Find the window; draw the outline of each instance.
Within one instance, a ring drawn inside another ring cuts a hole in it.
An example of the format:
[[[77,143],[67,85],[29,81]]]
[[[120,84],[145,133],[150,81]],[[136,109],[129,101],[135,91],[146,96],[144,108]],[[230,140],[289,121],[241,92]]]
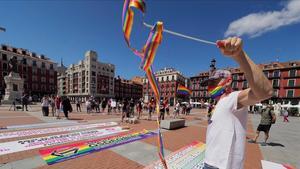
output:
[[[53,70],[53,64],[50,64],[50,69]]]
[[[233,76],[233,80],[237,80],[238,79],[238,75],[236,74],[234,75]]]
[[[6,54],[2,54],[2,60],[7,61],[7,55]]]
[[[294,97],[294,90],[288,90],[287,93],[286,97]]]
[[[290,70],[289,73],[289,77],[295,77],[296,75],[296,70],[294,69],[292,70]]]
[[[96,76],[96,72],[92,71],[92,76]]]
[[[276,88],[273,92],[273,97],[278,97],[278,90]]]
[[[35,68],[33,68],[32,71],[33,74],[37,74],[37,69]]]
[[[268,78],[268,72],[266,71],[264,71],[265,76]]]
[[[174,79],[174,75],[172,75],[172,82]]]
[[[164,82],[164,77],[161,78],[162,82]]]
[[[273,73],[273,77],[280,77],[280,71],[279,70],[275,70]]]
[[[9,74],[7,72],[3,72],[3,77],[7,76]]]
[[[32,62],[34,67],[38,66],[37,65],[37,62],[35,61]]]
[[[169,76],[167,76],[166,79],[166,81],[169,81]]]
[[[45,68],[45,64],[46,63],[42,62],[42,68]]]
[[[5,63],[3,63],[3,70],[8,70],[8,65]]]
[[[295,80],[293,78],[292,80],[288,80],[288,87],[294,87],[294,84]]]
[[[237,88],[237,82],[233,82],[232,84],[232,88]]]
[[[25,58],[22,59],[22,64],[25,65],[27,64],[27,59]]]
[[[277,79],[273,80],[273,87],[279,87],[279,81],[280,80]]]
[[[243,88],[248,88],[248,83],[249,82],[245,81],[243,83]]]

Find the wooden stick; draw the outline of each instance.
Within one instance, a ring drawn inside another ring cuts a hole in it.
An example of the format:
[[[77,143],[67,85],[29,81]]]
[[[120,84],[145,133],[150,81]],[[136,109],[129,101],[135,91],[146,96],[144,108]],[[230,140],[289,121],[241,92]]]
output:
[[[205,40],[190,36],[179,33],[165,29],[163,29],[164,32],[177,36],[188,39],[203,43],[209,44],[212,45],[218,45],[214,42]],[[143,25],[149,28],[152,28],[153,26],[144,22],[143,21]]]

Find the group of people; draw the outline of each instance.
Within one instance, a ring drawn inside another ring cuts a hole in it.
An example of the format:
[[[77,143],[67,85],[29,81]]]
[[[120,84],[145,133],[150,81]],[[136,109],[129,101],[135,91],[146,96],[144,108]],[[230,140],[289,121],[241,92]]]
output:
[[[85,104],[87,113],[91,113],[95,111],[97,113],[105,112],[107,106],[107,112],[109,115],[112,111],[116,113],[117,106],[117,102],[116,101],[112,99],[108,99],[104,98],[102,100],[98,99],[95,99],[95,98],[91,96],[90,98],[86,100]],[[77,99],[76,102],[77,112],[79,107],[80,109],[81,100]],[[80,110],[81,112],[81,109]]]
[[[69,119],[69,112],[72,112],[73,110],[72,106],[68,97],[53,96],[47,97],[49,96],[44,96],[41,101],[41,104],[43,116],[49,116],[49,107],[51,107],[51,112],[53,117],[56,116],[58,120],[60,117],[60,112],[63,112],[66,119]]]

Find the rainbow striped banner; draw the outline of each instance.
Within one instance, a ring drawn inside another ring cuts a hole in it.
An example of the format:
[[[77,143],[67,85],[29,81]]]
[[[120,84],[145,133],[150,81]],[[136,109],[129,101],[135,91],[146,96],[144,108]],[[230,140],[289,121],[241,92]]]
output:
[[[186,87],[182,85],[179,85],[177,89],[177,94],[184,95],[191,95],[192,93],[192,91]]]
[[[201,142],[195,141],[190,144],[172,153],[168,156],[166,158],[166,162],[169,169],[202,169],[204,162],[205,153],[206,145]],[[164,169],[164,165],[159,161],[156,162],[144,168],[145,169]]]
[[[40,154],[42,157],[47,163],[49,165],[57,163],[82,156],[95,152],[101,151],[110,148],[125,144],[139,140],[148,138],[157,135],[157,133],[146,130],[142,130],[144,131],[128,134],[122,134],[117,136],[113,136],[99,139],[96,139],[88,141],[83,141],[78,143],[61,146],[47,149],[39,150]]]

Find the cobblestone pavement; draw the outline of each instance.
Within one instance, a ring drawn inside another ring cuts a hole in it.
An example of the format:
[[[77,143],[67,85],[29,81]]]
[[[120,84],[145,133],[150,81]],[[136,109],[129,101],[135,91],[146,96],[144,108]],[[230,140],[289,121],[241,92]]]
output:
[[[37,149],[8,154],[6,155],[0,155],[0,169],[28,169],[32,168],[55,169],[87,169],[91,168],[96,169],[129,169],[142,168],[151,163],[158,160],[157,151],[157,139],[154,137],[139,141],[102,151],[94,153],[70,160],[52,165],[47,165],[40,157]],[[115,121],[121,126],[127,126],[131,129],[127,132],[141,131],[142,129],[155,130],[156,126],[155,117],[150,121],[147,120],[147,113],[144,113],[142,119],[138,124],[129,124],[120,122],[121,118],[119,113],[112,113],[109,115],[106,113],[96,113],[88,114],[84,112],[74,112],[69,115],[71,120],[61,119],[57,119],[54,117],[43,117],[39,106],[31,106],[28,112],[24,111],[8,111],[9,106],[0,106],[0,126],[24,125],[22,131],[34,128],[26,124],[47,123],[58,124],[50,127],[73,125],[86,123],[107,122]],[[173,152],[196,140],[205,142],[206,128],[207,125],[205,113],[206,109],[193,109],[191,115],[181,117],[186,119],[186,127],[175,130],[164,130],[163,135],[165,144],[166,154]],[[262,149],[259,144],[254,144],[246,143],[245,169],[256,169],[261,168],[260,160],[263,159],[285,163],[291,162],[286,159],[278,160],[272,156],[265,153]],[[252,138],[256,127],[257,117],[250,114],[248,124],[247,138]],[[13,138],[0,140],[0,143],[28,138],[31,138],[70,132],[55,133],[31,136],[19,138]],[[274,150],[270,145],[269,154],[276,152],[280,157],[280,151]],[[293,145],[286,145],[289,152]],[[0,130],[0,132],[7,132],[7,130]],[[8,131],[18,130],[15,128]],[[282,129],[278,127],[279,132]],[[71,121],[75,123],[67,123]],[[288,142],[286,144],[291,144]],[[289,139],[285,138],[288,141]]]

